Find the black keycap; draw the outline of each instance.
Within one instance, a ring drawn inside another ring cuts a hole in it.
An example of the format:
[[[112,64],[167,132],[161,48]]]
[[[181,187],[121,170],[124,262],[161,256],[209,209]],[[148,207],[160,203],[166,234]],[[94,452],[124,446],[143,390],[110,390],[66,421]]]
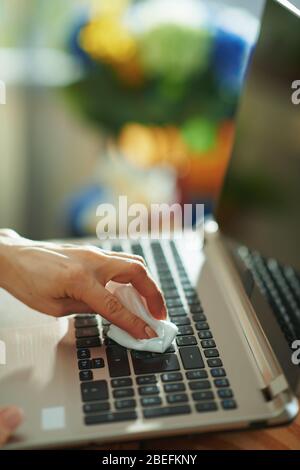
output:
[[[187,372],[186,371],[186,376],[188,380],[195,380],[204,379],[208,377],[208,375],[206,371],[204,370],[195,370]]]
[[[116,398],[128,398],[134,396],[134,390],[131,388],[119,388],[121,389],[117,389],[113,390],[113,397]]]
[[[171,317],[173,323],[175,323],[175,325],[179,327],[180,326],[189,325],[191,324],[191,320],[186,316],[187,317]]]
[[[203,331],[199,331],[198,334],[199,339],[208,339],[212,338],[212,333],[208,330],[201,330]]]
[[[98,380],[100,381],[87,382],[81,383],[81,390],[82,400],[83,402],[104,400],[108,399],[108,387],[106,381],[102,380]]]
[[[155,385],[150,385],[146,386],[142,386],[138,388],[139,393],[141,396],[150,395],[154,395],[159,394],[159,388]]]
[[[92,360],[92,368],[103,368],[104,366],[104,360],[101,358],[95,358],[93,359]]]
[[[99,336],[99,331],[97,327],[87,327],[83,328],[79,328],[75,330],[75,332],[76,338],[80,338],[95,337]]]
[[[130,378],[121,378],[117,379],[113,379],[111,380],[111,384],[113,388],[126,387],[128,387],[132,385],[132,379]]]
[[[106,337],[104,341],[104,344],[107,346],[117,346],[118,348],[119,344],[115,342],[115,341],[110,338]]]
[[[77,317],[75,320],[75,328],[90,327],[97,326],[98,324],[97,319],[94,315],[94,317],[82,317],[84,318]]]
[[[188,402],[188,398],[187,394],[183,393],[180,393],[176,394],[171,394],[167,396],[167,402],[170,404],[174,404]]]
[[[185,386],[184,383],[169,383],[164,385],[164,391],[167,393],[171,393],[180,392],[185,390]]]
[[[145,385],[154,384],[158,381],[157,380],[154,374],[150,375],[140,376],[136,378],[136,381],[138,385]]]
[[[209,381],[207,380],[201,380],[199,381],[194,381],[189,383],[189,386],[191,390],[201,390],[210,389],[211,387],[211,385]]]
[[[176,338],[177,345],[180,347],[194,345],[198,344],[197,343],[197,341],[195,337],[193,336],[180,336]]]
[[[212,377],[216,378],[218,377],[222,377],[226,376],[226,373],[224,369],[222,368],[213,368],[215,369],[211,369],[211,373]]]
[[[201,346],[204,348],[214,348],[216,345],[214,340],[212,339],[205,339],[207,340],[202,340],[201,342]]]
[[[178,289],[165,289],[164,291],[164,295],[165,299],[179,298],[179,294],[177,290]]]
[[[101,402],[99,403],[91,403],[84,404],[83,408],[83,412],[87,414],[90,413],[95,413],[99,412],[108,411],[110,408],[110,406],[108,402]]]
[[[183,414],[187,414],[191,412],[191,409],[189,405],[181,405],[179,406],[166,407],[156,408],[150,408],[143,411],[144,418],[146,419],[150,418],[163,417],[178,415]]]
[[[206,402],[202,403],[197,403],[196,406],[196,410],[199,412],[212,412],[217,410],[218,408],[216,403],[214,402]]]
[[[85,417],[85,424],[88,425],[93,425],[118,422],[129,420],[135,420],[137,419],[137,415],[135,411],[122,411],[124,412],[109,413],[105,413],[97,415],[89,415]]]
[[[78,363],[78,368],[81,370],[87,369],[91,369],[92,367],[92,361],[88,359],[82,359],[84,360],[79,360]]]
[[[196,313],[192,315],[193,319],[195,322],[199,322],[206,321],[206,316],[202,313]]]
[[[186,310],[183,308],[169,308],[168,311],[169,315],[171,318],[177,316],[186,316],[187,314]]]
[[[211,368],[218,367],[222,367],[223,364],[221,359],[219,358],[211,358],[213,359],[208,359],[207,363],[209,367],[213,367]]]
[[[179,307],[183,307],[183,305],[181,299],[168,299],[170,300],[166,300],[166,304],[167,308]]]
[[[93,372],[90,370],[81,370],[79,374],[80,381],[89,381],[93,380]]]
[[[88,348],[97,347],[101,346],[101,342],[99,337],[92,337],[90,338],[86,338],[78,339],[76,342],[76,347],[79,348]]]
[[[196,303],[188,302],[189,304],[189,308],[191,313],[201,313],[203,312],[203,308],[202,307],[198,302]]]
[[[185,369],[195,369],[204,368],[204,364],[199,348],[196,346],[189,346],[180,349],[180,355]]]
[[[218,396],[223,399],[231,398],[233,397],[233,393],[231,389],[224,389],[226,388],[218,390]]]
[[[173,344],[171,344],[171,346],[164,352],[167,353],[171,353],[175,352],[175,348]],[[155,352],[154,354],[156,354]],[[159,352],[158,354],[160,354]]]
[[[179,381],[183,380],[183,377],[181,373],[179,372],[175,372],[173,373],[166,373],[161,375],[161,378],[162,382],[170,382]]]
[[[214,383],[217,388],[224,388],[229,386],[230,385],[228,379],[224,378],[219,378],[221,379],[216,379],[215,378]]]
[[[176,289],[176,286],[174,280],[170,279],[172,280],[160,280],[160,283],[163,290],[166,289]]]
[[[162,401],[160,397],[158,396],[148,396],[150,397],[145,397],[141,398],[141,404],[143,407],[147,407],[152,406],[161,405]]]
[[[177,336],[189,335],[193,335],[194,331],[193,333],[193,328],[190,326],[182,326],[178,328],[178,332]]]
[[[128,359],[127,355],[127,351],[125,348],[114,346],[108,346],[106,349],[107,358],[110,375],[112,377],[119,377],[126,376],[130,375],[130,368]]]
[[[179,365],[178,359],[175,354],[160,354],[156,356],[148,359],[142,359],[136,358],[132,356],[132,358],[135,374],[139,375],[142,374],[157,373],[167,371],[173,371],[181,369]]]
[[[201,330],[208,330],[209,328],[209,326],[207,322],[198,322],[196,323],[195,324],[196,328],[198,331]]]
[[[90,353],[89,349],[85,349],[87,348],[83,349],[78,349],[77,351],[77,355],[78,359],[89,359],[90,357]]]
[[[219,356],[219,353],[217,349],[205,349],[204,352],[204,356],[205,354],[206,358],[214,358]]]
[[[196,392],[192,393],[192,396],[195,401],[205,401],[212,400],[214,399],[214,395],[212,391],[203,391],[199,392]]]
[[[224,410],[231,410],[237,408],[237,404],[235,400],[231,399],[226,399],[228,400],[223,400],[221,403]]]
[[[128,409],[137,407],[136,406],[136,401],[133,399],[128,399],[126,400],[116,400],[115,403],[115,408],[119,410],[124,409]]]

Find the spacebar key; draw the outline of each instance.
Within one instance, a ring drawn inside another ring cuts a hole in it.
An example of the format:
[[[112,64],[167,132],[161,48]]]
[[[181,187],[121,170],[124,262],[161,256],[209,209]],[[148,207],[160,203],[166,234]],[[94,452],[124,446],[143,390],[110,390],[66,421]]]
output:
[[[109,368],[110,376],[113,377],[130,376],[130,368],[126,349],[122,347],[116,346],[112,346],[106,348],[107,359]]]
[[[175,354],[163,354],[156,357],[150,358],[137,358],[132,355],[132,359],[134,370],[137,375],[144,374],[166,372],[173,371],[181,369],[180,368],[179,362]]]
[[[103,414],[87,416],[85,418],[85,424],[88,425],[93,425],[117,422],[131,420],[135,420],[137,419],[137,415],[135,411],[128,411],[124,412],[108,413]]]
[[[182,405],[180,406],[164,407],[156,408],[152,408],[144,410],[143,414],[146,419],[148,418],[165,417],[177,415],[182,414],[187,414],[191,412],[191,409],[189,405]]]
[[[188,370],[193,369],[204,368],[204,364],[199,348],[196,346],[190,346],[192,347],[188,347],[180,348],[180,354],[183,364],[184,368]]]

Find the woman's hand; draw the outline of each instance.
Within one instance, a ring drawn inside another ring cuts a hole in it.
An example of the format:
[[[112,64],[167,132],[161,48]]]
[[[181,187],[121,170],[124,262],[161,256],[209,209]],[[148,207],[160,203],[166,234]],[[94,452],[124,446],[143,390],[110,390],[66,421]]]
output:
[[[155,318],[163,320],[166,316],[166,309],[162,294],[147,270],[142,258],[131,254],[107,252],[91,246],[79,246],[68,244],[60,244],[36,242],[20,237],[16,232],[5,230],[0,231],[0,285],[14,296],[32,308],[53,316],[61,316],[74,313],[94,312],[98,313],[136,338],[143,339],[155,337],[156,333],[143,321],[126,309],[105,287],[110,280],[122,283],[131,283],[146,300],[149,310]]]
[[[11,435],[20,424],[23,420],[23,416],[22,411],[18,408],[13,406],[9,406],[11,407],[0,408],[0,447],[2,447],[8,440]]]

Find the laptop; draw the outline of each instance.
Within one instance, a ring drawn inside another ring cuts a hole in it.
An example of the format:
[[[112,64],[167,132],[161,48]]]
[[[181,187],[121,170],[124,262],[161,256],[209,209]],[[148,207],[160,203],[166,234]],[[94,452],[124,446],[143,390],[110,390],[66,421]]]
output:
[[[99,316],[91,314],[66,317],[32,327],[0,330],[1,340],[5,342],[7,363],[0,366],[0,407],[12,402],[24,408],[26,420],[5,448],[18,449],[76,446],[108,442],[224,430],[257,429],[263,427],[288,424],[296,417],[299,407],[297,396],[300,392],[299,342],[300,336],[300,262],[299,250],[300,228],[298,204],[300,200],[299,172],[300,168],[300,107],[294,104],[292,83],[299,77],[300,12],[286,1],[267,0],[258,44],[251,59],[237,120],[237,134],[231,161],[213,219],[206,222],[204,246],[200,248],[183,240],[149,240],[117,242],[108,248],[129,251],[143,256],[164,293],[170,319],[177,324],[179,331],[175,341],[164,354],[127,350],[107,338]]]

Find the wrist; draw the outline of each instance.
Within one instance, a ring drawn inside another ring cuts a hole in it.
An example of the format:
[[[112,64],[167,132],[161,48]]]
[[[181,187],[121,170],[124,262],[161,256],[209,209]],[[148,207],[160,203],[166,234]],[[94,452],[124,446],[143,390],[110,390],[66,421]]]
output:
[[[14,253],[17,247],[12,244],[8,237],[3,236],[2,237],[0,233],[0,287],[5,288],[9,280],[10,273],[12,269]]]

